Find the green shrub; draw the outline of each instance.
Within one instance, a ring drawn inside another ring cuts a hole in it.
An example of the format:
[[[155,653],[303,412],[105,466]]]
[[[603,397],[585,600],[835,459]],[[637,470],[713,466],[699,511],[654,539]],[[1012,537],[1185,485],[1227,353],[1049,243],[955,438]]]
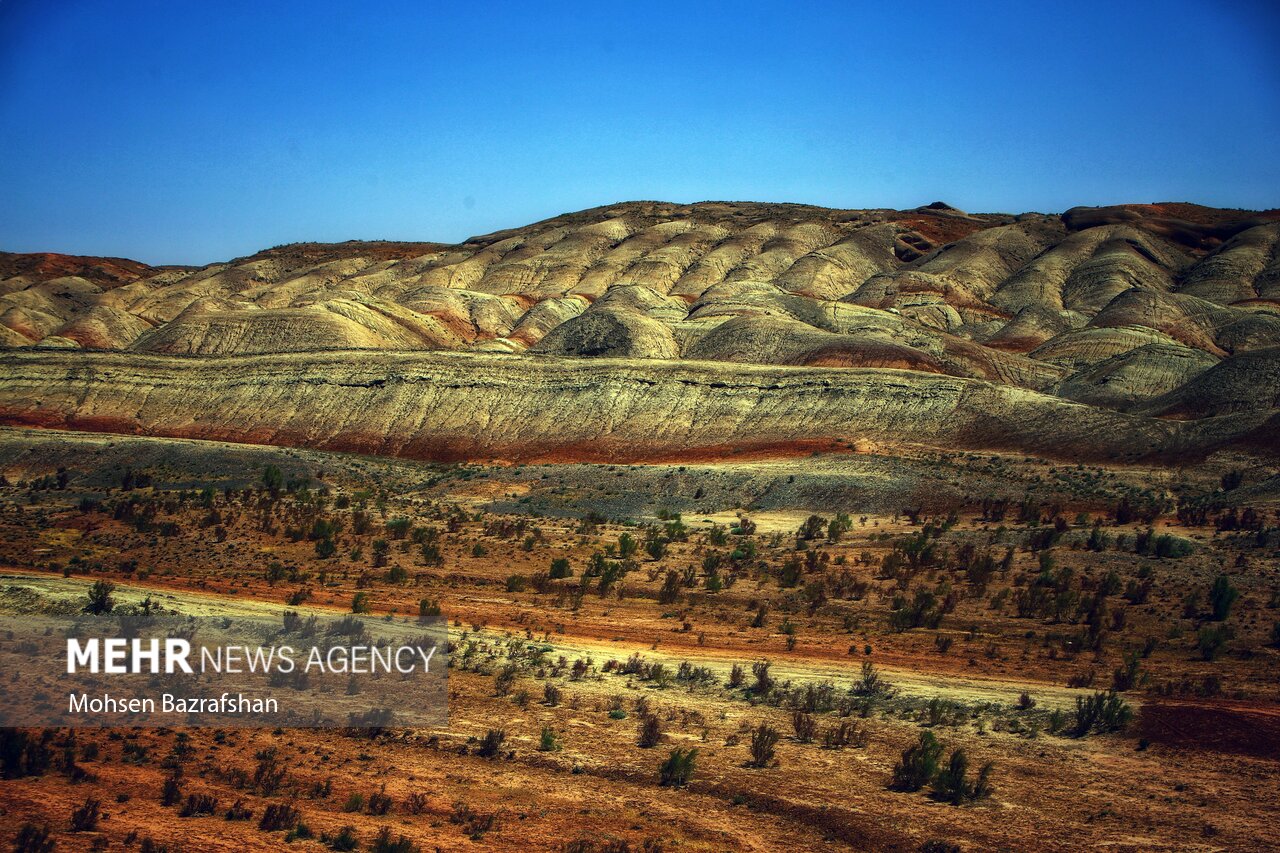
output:
[[[659,770],[661,786],[682,787],[688,784],[694,773],[698,751],[697,747],[686,750],[676,749],[671,752],[668,759],[661,764]]]
[[[1075,737],[1082,737],[1091,733],[1104,733],[1120,731],[1127,727],[1132,718],[1132,711],[1128,704],[1113,690],[1100,691],[1089,697],[1077,697],[1075,722],[1071,732]]]
[[[894,767],[891,781],[889,786],[892,790],[910,792],[919,790],[929,783],[937,773],[942,747],[932,732],[925,731],[920,734],[918,743],[912,745],[902,752],[900,760]]]
[[[952,754],[947,766],[939,770],[932,782],[933,797],[957,805],[988,797],[993,789],[990,780],[994,765],[989,762],[980,769],[977,778],[971,783],[967,778],[968,761],[966,752],[962,749],[955,749]]]
[[[1238,590],[1232,586],[1226,575],[1218,575],[1209,591],[1209,599],[1212,611],[1212,620],[1217,621],[1224,621],[1229,615],[1232,607],[1239,596]]]

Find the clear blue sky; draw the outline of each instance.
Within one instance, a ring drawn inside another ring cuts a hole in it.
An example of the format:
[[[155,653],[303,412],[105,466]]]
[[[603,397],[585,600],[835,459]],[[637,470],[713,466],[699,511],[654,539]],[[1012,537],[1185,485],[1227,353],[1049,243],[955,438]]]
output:
[[[289,241],[389,238],[451,241],[585,207],[629,199],[794,201],[839,207],[910,207],[940,199],[971,211],[1058,211],[1073,205],[1178,200],[1252,208],[1280,206],[1280,5],[1272,0],[1169,0],[1165,2],[798,2],[494,3],[175,0],[0,0],[0,249],[128,256],[154,263],[206,263]]]

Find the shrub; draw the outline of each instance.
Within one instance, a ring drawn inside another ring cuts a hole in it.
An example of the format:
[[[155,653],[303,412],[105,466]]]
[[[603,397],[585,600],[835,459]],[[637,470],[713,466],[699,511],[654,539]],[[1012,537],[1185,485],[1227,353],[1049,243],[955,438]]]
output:
[[[549,577],[553,579],[558,579],[567,578],[572,576],[572,572],[568,558],[555,558],[550,562]]]
[[[849,746],[863,746],[866,742],[866,732],[858,725],[849,721],[843,721],[825,730],[823,734],[823,747],[830,749],[839,749]]]
[[[411,815],[419,815],[426,811],[428,804],[428,798],[423,792],[412,792],[406,797],[405,804],[405,811]]]
[[[501,697],[507,696],[514,685],[518,671],[517,667],[513,664],[509,664],[499,671],[495,677],[495,695]]]
[[[1232,607],[1239,596],[1238,590],[1233,587],[1226,575],[1218,575],[1210,589],[1209,597],[1212,613],[1212,620],[1217,621],[1224,621],[1229,615]]]
[[[14,839],[13,848],[16,853],[51,853],[55,848],[56,842],[51,836],[51,829],[48,824],[38,825],[32,822],[25,822]]]
[[[638,746],[642,748],[651,748],[657,746],[660,742],[663,734],[660,720],[656,715],[651,713],[642,715],[639,727]]]
[[[204,795],[190,794],[179,810],[179,817],[186,818],[186,817],[211,816],[217,812],[217,799],[210,795]]]
[[[755,678],[755,682],[751,688],[752,692],[758,695],[767,695],[772,688],[774,682],[769,673],[771,664],[767,661],[760,661],[752,664],[752,671]]]
[[[779,739],[778,731],[762,721],[752,732],[750,748],[751,758],[749,766],[760,768],[766,767],[774,757],[776,745]]]
[[[923,731],[919,737],[919,741],[902,752],[900,761],[894,767],[889,787],[896,791],[910,792],[919,790],[931,781],[938,771],[939,761],[943,748],[931,731]]]
[[[242,821],[251,819],[252,815],[252,810],[247,807],[242,799],[237,799],[228,810],[226,814],[225,819],[229,821]]]
[[[679,748],[672,750],[667,760],[662,763],[659,768],[660,782],[662,786],[681,787],[688,785],[695,769],[698,748],[683,750]]]
[[[162,786],[161,801],[161,805],[167,807],[175,805],[180,802],[182,794],[182,781],[179,774],[176,772],[166,777]]]
[[[113,583],[103,580],[96,580],[88,592],[88,602],[83,609],[84,612],[96,615],[101,615],[112,611],[115,605],[113,594],[115,587]]]
[[[372,853],[415,853],[421,849],[404,836],[400,834],[393,842],[390,827],[383,826],[375,837],[371,847]]]
[[[554,730],[547,726],[544,726],[541,731],[539,746],[539,751],[548,752],[556,751],[560,749],[560,745],[556,737]]]
[[[336,835],[330,836],[322,833],[321,840],[333,850],[338,851],[354,851],[358,849],[359,845],[358,839],[355,835],[354,827],[347,825],[342,827]]]
[[[890,686],[882,677],[870,661],[863,661],[860,679],[854,684],[852,691],[855,695],[870,697],[881,695],[887,696],[890,692]],[[869,655],[870,651],[869,644],[866,648]]]
[[[1076,720],[1071,732],[1075,737],[1082,737],[1090,733],[1105,733],[1123,730],[1132,719],[1132,709],[1113,689],[1105,692],[1100,691],[1089,697],[1078,697],[1076,701]]]
[[[547,682],[544,686],[544,703],[550,707],[554,707],[558,706],[561,700],[561,689],[553,683]]]
[[[1203,660],[1212,661],[1218,656],[1231,636],[1231,631],[1229,627],[1224,625],[1206,626],[1200,628],[1197,634],[1197,648]]]
[[[369,593],[361,591],[355,593],[352,600],[351,607],[351,612],[356,614],[367,613],[371,612],[372,608]]]
[[[385,816],[391,811],[393,804],[393,800],[391,796],[385,793],[385,787],[370,795],[367,802],[367,810],[368,814],[378,816]]]
[[[277,749],[273,746],[256,753],[257,764],[254,772],[253,781],[255,789],[260,793],[267,796],[275,793],[282,785],[287,774],[286,769],[279,760]]]
[[[268,805],[259,824],[259,830],[266,831],[290,830],[297,825],[301,816],[297,810],[287,804],[280,803]]]
[[[284,839],[286,843],[291,843],[296,840],[303,839],[310,839],[314,837],[314,832],[305,822],[300,819],[293,828],[289,830]]]
[[[966,777],[968,765],[967,755],[963,749],[955,749],[951,755],[948,765],[937,773],[933,781],[933,794],[935,798],[957,805],[990,796],[993,790],[990,779],[994,764],[989,762],[981,768],[975,781],[969,782]]]
[[[514,574],[507,577],[505,583],[506,592],[515,593],[523,592],[526,588],[527,584],[527,579],[524,575],[518,574]]]
[[[101,817],[101,802],[91,797],[85,800],[83,804],[73,810],[70,819],[70,828],[72,832],[94,832]]]
[[[496,826],[497,818],[495,814],[481,814],[476,812],[464,803],[456,801],[453,805],[450,822],[462,826],[465,833],[474,841],[480,840],[485,832],[492,830]]]
[[[792,723],[796,738],[802,743],[809,743],[813,741],[816,733],[816,721],[813,715],[801,710],[795,710],[792,716]]]
[[[1163,534],[1156,539],[1154,549],[1156,557],[1161,559],[1170,558],[1182,558],[1192,553],[1192,544],[1184,538],[1168,534]]]
[[[441,616],[441,608],[438,601],[424,598],[419,601],[418,620],[419,624],[426,624],[438,620]]]
[[[744,668],[739,664],[736,663],[732,665],[728,681],[728,688],[735,689],[741,686],[745,678]]]
[[[493,758],[497,757],[505,740],[505,732],[501,729],[489,729],[481,740],[477,752],[479,756],[487,758]]]
[[[52,733],[47,730],[39,739],[22,730],[10,728],[0,728],[0,777],[8,779],[26,776],[41,776],[49,769],[52,759],[48,744]]]

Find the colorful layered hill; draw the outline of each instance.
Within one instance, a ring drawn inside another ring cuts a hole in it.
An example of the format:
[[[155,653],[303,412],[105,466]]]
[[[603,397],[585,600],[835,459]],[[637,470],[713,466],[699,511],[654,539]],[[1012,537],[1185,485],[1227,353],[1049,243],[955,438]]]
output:
[[[1229,211],[1181,203],[1073,209],[1063,214],[968,214],[940,202],[913,210],[839,210],[781,204],[630,202],[574,213],[456,244],[368,242],[289,245],[209,267],[154,269],[128,260],[0,254],[0,420],[12,423],[319,446],[428,457],[647,458],[703,450],[806,447],[861,438],[1121,460],[1202,455],[1225,445],[1275,452],[1280,398],[1280,211]]]

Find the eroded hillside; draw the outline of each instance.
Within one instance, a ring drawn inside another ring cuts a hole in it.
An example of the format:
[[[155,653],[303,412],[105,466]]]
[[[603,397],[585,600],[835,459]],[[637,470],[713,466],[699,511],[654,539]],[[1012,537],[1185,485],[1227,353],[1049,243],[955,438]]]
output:
[[[0,409],[8,422],[157,434],[287,442],[425,455],[505,454],[517,443],[537,455],[599,457],[631,446],[639,457],[678,447],[754,446],[864,436],[1110,458],[1208,452],[1226,442],[1273,446],[1280,383],[1280,212],[1221,211],[1182,203],[1075,209],[1061,215],[968,214],[939,203],[911,211],[823,209],[797,205],[633,202],[588,210],[450,245],[419,243],[294,244],[207,268],[158,268],[117,260],[8,255],[0,270],[0,343],[15,351],[3,356]],[[430,351],[471,354],[472,361],[424,354]],[[72,350],[120,351],[110,357]]]

